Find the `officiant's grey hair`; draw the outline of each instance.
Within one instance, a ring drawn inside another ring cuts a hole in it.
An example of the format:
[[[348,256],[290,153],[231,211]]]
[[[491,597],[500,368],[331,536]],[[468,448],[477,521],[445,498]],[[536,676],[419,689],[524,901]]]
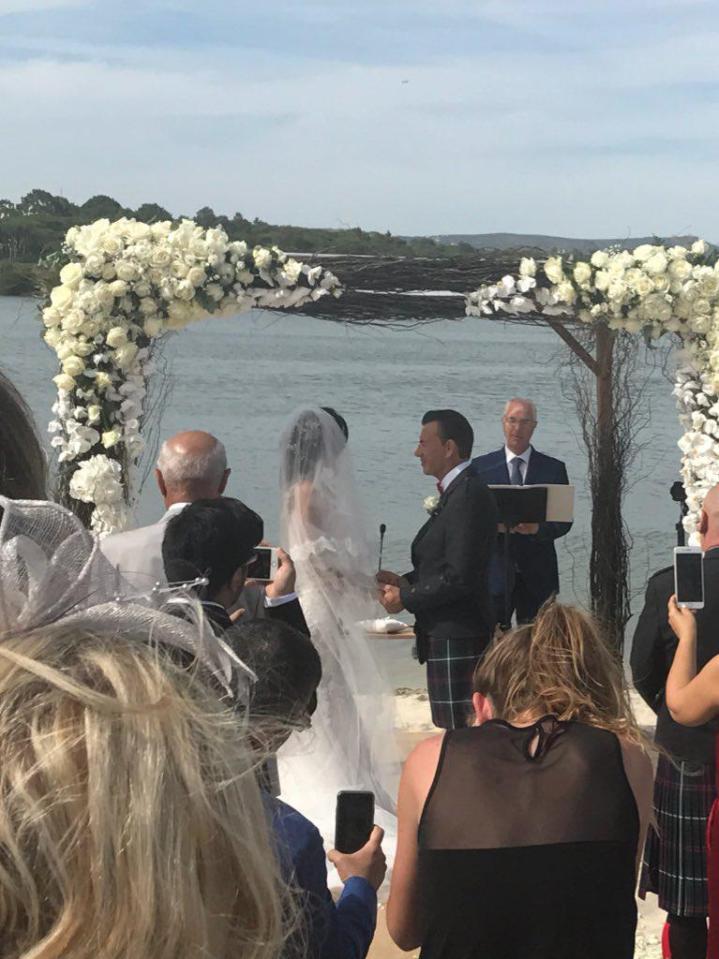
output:
[[[190,482],[220,483],[227,468],[227,457],[224,444],[216,438],[207,434],[209,443],[201,453],[178,449],[174,442],[175,436],[163,442],[157,461],[157,469],[161,472],[166,484],[175,487]]]

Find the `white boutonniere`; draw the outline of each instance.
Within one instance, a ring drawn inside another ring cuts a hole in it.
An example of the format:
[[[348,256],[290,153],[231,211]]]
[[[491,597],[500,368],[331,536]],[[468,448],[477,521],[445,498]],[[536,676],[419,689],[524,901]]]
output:
[[[425,497],[423,501],[423,507],[430,515],[434,513],[439,505],[440,499],[439,495],[436,494]]]

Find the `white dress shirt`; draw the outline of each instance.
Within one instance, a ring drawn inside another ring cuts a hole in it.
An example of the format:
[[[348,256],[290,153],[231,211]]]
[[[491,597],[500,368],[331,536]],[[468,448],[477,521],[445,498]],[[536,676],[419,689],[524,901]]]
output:
[[[526,450],[520,454],[514,454],[505,444],[505,453],[508,470],[511,482],[512,467],[512,463],[517,457],[522,461],[518,464],[523,486],[526,482],[526,479],[532,447],[528,446]]]
[[[447,473],[439,482],[442,492],[444,492],[454,479],[470,465],[470,460],[467,460],[460,463]]]

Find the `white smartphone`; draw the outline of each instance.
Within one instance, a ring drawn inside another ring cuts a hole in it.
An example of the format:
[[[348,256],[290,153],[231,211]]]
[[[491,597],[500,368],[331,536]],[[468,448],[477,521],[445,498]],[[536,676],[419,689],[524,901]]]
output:
[[[247,572],[247,578],[265,582],[274,581],[279,565],[277,548],[271,547],[257,546],[254,551],[256,558],[249,566]]]
[[[703,551],[698,547],[674,547],[674,565],[675,593],[677,601],[677,605],[691,609],[700,609],[704,607]]]

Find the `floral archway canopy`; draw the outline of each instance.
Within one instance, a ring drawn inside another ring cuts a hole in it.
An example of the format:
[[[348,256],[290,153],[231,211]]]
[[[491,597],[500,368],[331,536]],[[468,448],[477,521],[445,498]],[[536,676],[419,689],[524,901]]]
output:
[[[54,379],[58,392],[49,429],[58,452],[60,494],[99,534],[124,528],[133,496],[134,473],[145,444],[142,435],[148,379],[153,371],[153,347],[165,334],[212,315],[234,317],[255,308],[275,309],[299,306],[327,295],[339,296],[342,291],[336,276],[321,267],[307,265],[275,248],[249,247],[243,241],[231,241],[222,228],[204,229],[189,220],[148,224],[126,218],[112,223],[105,219],[69,230],[61,254],[60,284],[53,288],[42,311],[45,341],[56,352],[61,370]]]
[[[516,274],[508,275],[469,294],[466,299],[466,315],[488,316],[503,312],[513,316],[529,313],[573,319],[590,327],[605,324],[609,328],[656,339],[672,333],[680,342],[674,391],[677,398],[684,433],[678,443],[683,457],[681,471],[686,490],[688,511],[684,521],[687,532],[695,534],[702,503],[707,491],[719,481],[719,252],[700,239],[690,247],[644,244],[632,250],[597,250],[587,260],[560,254],[539,262],[531,258],[521,259]]]

